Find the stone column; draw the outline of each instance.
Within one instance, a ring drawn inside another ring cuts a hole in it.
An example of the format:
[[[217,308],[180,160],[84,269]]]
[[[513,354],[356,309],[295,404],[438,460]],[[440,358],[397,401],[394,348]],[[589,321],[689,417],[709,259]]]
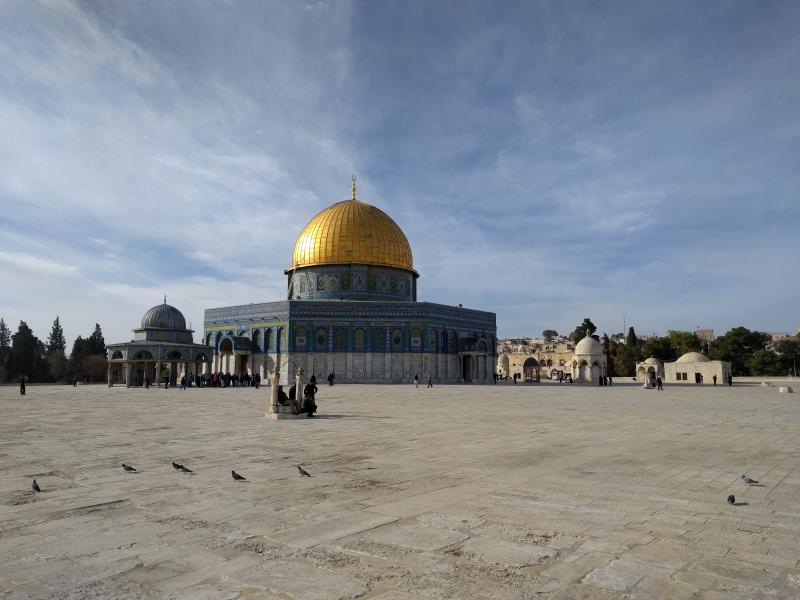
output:
[[[131,364],[127,362],[125,364],[125,383],[126,387],[131,387]]]
[[[269,416],[278,412],[278,391],[280,376],[278,369],[275,369],[271,381],[270,399],[265,416],[269,417]]]
[[[298,413],[301,411],[303,396],[303,369],[298,369],[295,380],[295,407]]]
[[[107,364],[107,379],[108,387],[112,387],[112,365],[109,361]]]
[[[156,363],[156,369],[155,378],[157,383],[157,387],[161,387],[161,382],[160,378],[161,370],[161,362],[159,359]]]

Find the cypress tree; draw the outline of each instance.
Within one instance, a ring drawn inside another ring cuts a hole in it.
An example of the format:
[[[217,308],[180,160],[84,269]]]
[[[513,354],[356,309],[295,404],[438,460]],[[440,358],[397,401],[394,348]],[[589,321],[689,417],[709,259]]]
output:
[[[47,345],[48,353],[51,353],[55,351],[64,351],[66,346],[66,342],[63,334],[63,330],[61,326],[59,317],[57,316],[53,322]]]

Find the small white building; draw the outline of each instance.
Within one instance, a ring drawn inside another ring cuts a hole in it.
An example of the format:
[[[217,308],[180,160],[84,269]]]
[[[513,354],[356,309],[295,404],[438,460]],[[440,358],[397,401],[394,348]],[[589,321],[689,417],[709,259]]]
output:
[[[664,363],[665,382],[672,383],[685,383],[713,385],[715,375],[717,384],[721,385],[727,382],[731,374],[731,363],[726,361],[712,361],[704,354],[697,352],[690,352],[683,355],[673,362]]]
[[[664,365],[657,359],[653,357],[650,357],[642,362],[636,364],[636,378],[638,382],[644,383],[651,387],[655,387],[657,377],[661,377],[662,381],[665,379]]]
[[[607,376],[607,359],[601,343],[590,336],[587,331],[587,335],[576,345],[571,366],[572,381],[583,382],[599,383],[599,378]]]

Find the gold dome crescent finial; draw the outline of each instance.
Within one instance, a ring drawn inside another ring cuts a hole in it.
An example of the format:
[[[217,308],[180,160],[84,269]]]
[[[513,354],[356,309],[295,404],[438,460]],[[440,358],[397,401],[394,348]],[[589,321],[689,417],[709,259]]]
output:
[[[356,176],[352,174],[352,200],[356,200],[357,199],[356,194]]]

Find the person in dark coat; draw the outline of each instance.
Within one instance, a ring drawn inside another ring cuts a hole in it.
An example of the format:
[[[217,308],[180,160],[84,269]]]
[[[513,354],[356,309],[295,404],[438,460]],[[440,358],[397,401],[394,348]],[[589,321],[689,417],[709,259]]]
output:
[[[305,387],[303,391],[303,402],[301,407],[302,411],[306,413],[310,419],[317,410],[317,406],[315,402],[315,394],[317,393],[318,389],[316,385],[310,381]]]
[[[657,377],[656,379],[657,389],[659,391],[663,391],[663,383],[661,377]]]
[[[327,380],[329,384],[329,386],[333,386],[335,382],[335,375],[332,371],[328,376]]]
[[[25,394],[26,396],[26,388],[25,377],[23,376],[20,381],[20,394],[24,396]]]

